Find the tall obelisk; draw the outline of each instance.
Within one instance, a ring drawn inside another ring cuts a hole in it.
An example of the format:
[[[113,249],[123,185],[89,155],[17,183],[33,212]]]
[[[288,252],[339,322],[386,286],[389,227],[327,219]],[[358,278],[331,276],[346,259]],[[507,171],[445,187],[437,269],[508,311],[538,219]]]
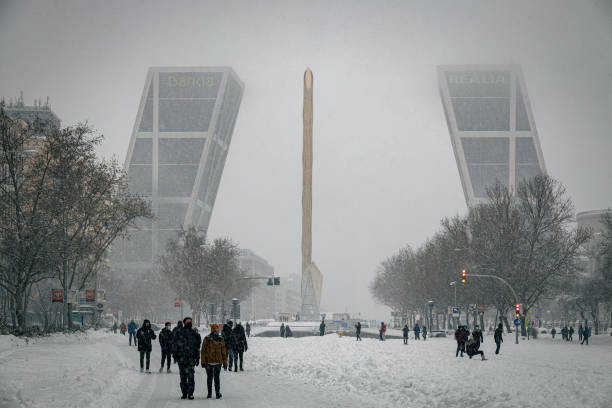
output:
[[[304,319],[313,320],[318,320],[320,315],[320,300],[322,285],[322,275],[312,260],[312,186],[313,146],[313,76],[310,69],[306,69],[304,76],[303,129],[303,182],[302,205],[302,251],[301,314]]]

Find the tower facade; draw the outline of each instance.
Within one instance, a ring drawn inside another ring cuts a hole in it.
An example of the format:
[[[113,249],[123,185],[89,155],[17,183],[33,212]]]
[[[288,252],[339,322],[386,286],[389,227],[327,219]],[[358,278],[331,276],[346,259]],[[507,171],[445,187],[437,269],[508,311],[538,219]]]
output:
[[[243,92],[244,85],[230,67],[156,67],[149,69],[134,126],[125,163],[130,191],[141,195],[149,199],[156,217],[153,221],[142,221],[139,228],[129,231],[129,239],[119,241],[113,248],[113,262],[124,268],[147,270],[165,250],[168,239],[175,239],[181,227],[195,226],[207,232]]]
[[[465,197],[468,207],[486,200],[486,188],[498,181],[514,190],[522,179],[527,179],[546,172],[543,156],[521,69],[518,65],[481,65],[477,66],[438,66],[438,77],[440,92]]]

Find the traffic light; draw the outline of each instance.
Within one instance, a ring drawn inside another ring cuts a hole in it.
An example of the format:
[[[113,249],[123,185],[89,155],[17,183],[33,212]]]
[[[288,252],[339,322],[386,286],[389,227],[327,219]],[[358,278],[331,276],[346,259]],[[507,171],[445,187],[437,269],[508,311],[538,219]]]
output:
[[[520,316],[520,304],[516,304],[515,307],[516,317],[519,318]]]
[[[466,277],[467,273],[466,269],[462,269],[461,274],[461,281],[462,283],[466,283]]]
[[[274,285],[280,285],[280,277],[275,277],[274,280]]]
[[[267,285],[270,286],[276,286],[280,285],[280,277],[270,277],[272,278],[268,278]]]

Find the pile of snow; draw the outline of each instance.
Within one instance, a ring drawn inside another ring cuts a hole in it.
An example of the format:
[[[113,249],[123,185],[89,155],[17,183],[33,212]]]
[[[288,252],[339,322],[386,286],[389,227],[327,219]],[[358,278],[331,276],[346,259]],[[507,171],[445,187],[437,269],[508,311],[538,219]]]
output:
[[[421,341],[411,341],[405,346],[402,340],[389,340],[384,342],[368,339],[358,342],[351,338],[328,335],[323,337],[283,338],[254,338],[250,340],[246,361],[258,371],[271,376],[290,377],[302,382],[321,387],[323,392],[340,393],[344,392],[375,398],[393,407],[408,406],[461,407],[471,406],[484,407],[560,407],[581,406],[598,407],[611,406],[612,392],[609,382],[612,377],[612,343],[608,337],[596,337],[591,346],[536,340],[515,345],[512,338],[506,338],[500,355],[494,355],[492,337],[487,336],[482,348],[489,360],[455,358],[456,343],[452,339],[444,338]]]

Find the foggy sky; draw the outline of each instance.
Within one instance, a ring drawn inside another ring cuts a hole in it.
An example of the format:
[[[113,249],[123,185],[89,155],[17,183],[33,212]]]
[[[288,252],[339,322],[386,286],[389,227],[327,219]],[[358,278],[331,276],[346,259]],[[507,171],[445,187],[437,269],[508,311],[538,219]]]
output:
[[[124,162],[148,66],[232,66],[246,87],[212,217],[209,237],[228,236],[268,260],[280,276],[300,272],[301,207],[302,75],[307,66],[314,72],[313,258],[324,275],[322,308],[388,320],[387,309],[374,304],[367,289],[379,262],[407,243],[416,247],[437,230],[440,218],[467,211],[438,90],[435,66],[446,64],[521,64],[548,172],[565,184],[579,211],[612,207],[612,9],[610,1],[403,1],[373,2],[207,1],[0,1],[0,96],[15,97],[23,90],[26,104],[50,95],[52,107],[67,126],[86,119],[107,138],[99,153]]]

